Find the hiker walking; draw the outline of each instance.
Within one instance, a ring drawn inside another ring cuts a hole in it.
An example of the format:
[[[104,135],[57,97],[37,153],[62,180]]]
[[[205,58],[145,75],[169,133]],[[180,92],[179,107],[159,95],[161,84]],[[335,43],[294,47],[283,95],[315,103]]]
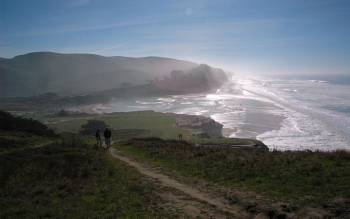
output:
[[[106,147],[109,148],[111,144],[111,132],[107,127],[104,132],[104,136],[105,142]]]
[[[101,138],[100,129],[97,129],[96,133],[95,134],[97,145],[98,147],[102,147],[102,143]]]

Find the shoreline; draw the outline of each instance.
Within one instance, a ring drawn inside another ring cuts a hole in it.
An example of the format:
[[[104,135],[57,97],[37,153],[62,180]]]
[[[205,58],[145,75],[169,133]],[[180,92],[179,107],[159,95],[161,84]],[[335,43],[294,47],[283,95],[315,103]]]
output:
[[[279,130],[283,127],[283,121],[288,118],[287,117],[282,115],[277,115],[272,113],[264,112],[253,112],[255,113],[248,112],[246,117],[240,127],[230,127],[226,128],[224,125],[224,129],[226,129],[226,135],[224,136],[231,137],[240,137],[245,138],[245,137],[258,139],[258,136],[272,131]]]
[[[277,114],[272,112],[266,111],[245,112],[246,114],[244,121],[241,121],[241,124],[234,127],[230,127],[226,122],[216,118],[215,119],[215,115],[200,115],[181,113],[168,112],[164,111],[150,110],[157,112],[173,114],[182,115],[187,115],[188,118],[195,117],[203,117],[213,121],[218,124],[222,125],[222,136],[228,138],[250,138],[255,139],[261,141],[258,137],[259,136],[272,131],[279,130],[283,127],[283,121],[287,118],[286,116]],[[94,104],[80,107],[76,107],[68,109],[74,111],[91,114],[101,114],[119,112],[125,112],[146,111],[144,110],[115,111],[114,111],[109,104]]]

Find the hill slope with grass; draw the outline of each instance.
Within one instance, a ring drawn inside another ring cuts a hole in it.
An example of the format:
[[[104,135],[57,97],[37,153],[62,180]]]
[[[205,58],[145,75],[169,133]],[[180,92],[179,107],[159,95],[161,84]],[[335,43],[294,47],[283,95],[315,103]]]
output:
[[[16,117],[6,113],[1,113],[0,124],[11,120],[11,126],[0,126],[0,218],[85,218],[89,217],[136,218],[194,218],[198,217],[209,218],[225,217],[242,218],[350,218],[350,153],[345,151],[325,152],[297,151],[269,151],[257,146],[263,144],[253,139],[231,139],[202,135],[193,135],[191,129],[176,126],[176,115],[146,111],[140,112],[116,113],[101,115],[75,114],[52,115],[43,119],[50,128],[37,121]],[[113,148],[109,150],[96,146],[91,128],[96,125],[103,127],[108,126],[112,129]],[[183,135],[183,140],[178,140],[179,133]],[[31,125],[36,128],[32,130],[26,128]],[[53,135],[50,127],[57,132]],[[22,128],[16,124],[26,124]],[[80,132],[87,128],[90,132]]]
[[[83,138],[73,134],[66,134],[59,136],[39,131],[32,131],[28,132],[20,127],[5,130],[0,128],[0,218],[113,218],[126,217],[141,218],[172,217],[170,213],[159,207],[160,199],[156,193],[155,187],[141,175],[123,163],[114,159],[104,150],[98,149]],[[12,121],[16,120],[15,124],[26,123],[31,123],[49,130],[45,125],[35,121],[9,116]],[[3,124],[5,116],[1,116],[0,124]]]
[[[350,153],[343,151],[330,152],[292,151],[281,152],[277,151],[251,150],[247,148],[217,147],[199,147],[189,142],[158,139],[160,138],[141,138],[122,142],[114,147],[122,154],[130,159],[151,167],[155,170],[162,170],[163,173],[203,191],[209,191],[218,197],[222,197],[233,206],[239,206],[258,218],[350,218]]]
[[[0,59],[0,97],[27,96],[33,96],[48,92],[53,92],[62,95],[77,95],[118,88],[122,86],[127,86],[145,84],[156,78],[161,79],[168,76],[174,71],[179,71],[188,74],[193,74],[192,69],[196,69],[199,65],[191,62],[169,58],[155,57],[149,57],[135,58],[116,56],[108,57],[91,54],[63,54],[48,52],[37,52],[17,56],[12,59]],[[207,66],[206,73],[214,76],[217,74],[219,78],[223,77],[223,71]]]

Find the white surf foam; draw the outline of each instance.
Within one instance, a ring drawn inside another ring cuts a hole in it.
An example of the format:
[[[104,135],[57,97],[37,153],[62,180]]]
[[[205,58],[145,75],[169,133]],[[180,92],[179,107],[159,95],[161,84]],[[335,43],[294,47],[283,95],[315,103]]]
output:
[[[274,148],[285,150],[296,150],[300,149],[321,150],[349,149],[349,141],[348,136],[350,125],[349,117],[321,109],[320,107],[311,102],[328,102],[332,104],[330,98],[326,98],[312,89],[323,89],[319,86],[332,86],[323,82],[318,82],[313,88],[311,83],[317,83],[314,81],[269,81],[264,83],[259,81],[239,81],[243,89],[255,95],[269,99],[277,106],[283,108],[283,113],[286,118],[283,122],[281,129],[267,132],[256,137]],[[300,90],[294,87],[297,86],[303,89],[303,94],[296,92],[289,92],[292,90]],[[275,82],[278,86],[272,86]]]

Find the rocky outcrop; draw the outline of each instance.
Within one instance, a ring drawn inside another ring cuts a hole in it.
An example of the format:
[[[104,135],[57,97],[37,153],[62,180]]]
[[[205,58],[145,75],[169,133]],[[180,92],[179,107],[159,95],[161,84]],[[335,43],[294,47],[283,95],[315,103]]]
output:
[[[199,135],[207,137],[222,137],[222,131],[223,125],[210,118],[202,116],[194,115],[177,114],[173,114],[175,117],[176,121],[176,125],[181,128],[190,129],[193,134]]]

